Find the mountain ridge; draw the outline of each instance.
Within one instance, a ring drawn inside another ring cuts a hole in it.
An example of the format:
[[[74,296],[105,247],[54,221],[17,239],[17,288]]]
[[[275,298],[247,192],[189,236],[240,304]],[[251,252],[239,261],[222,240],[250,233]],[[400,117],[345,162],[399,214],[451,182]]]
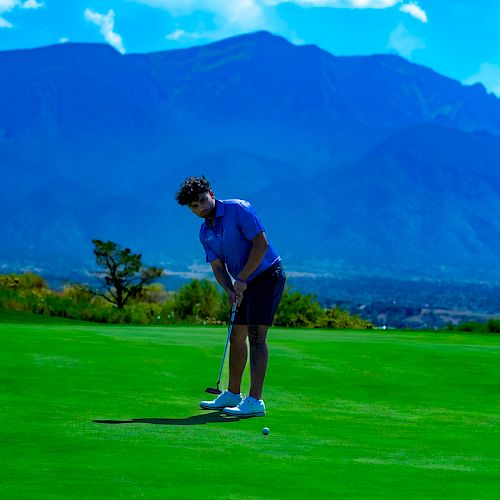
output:
[[[317,269],[377,269],[377,273],[424,274],[428,269],[455,268],[457,276],[470,276],[481,266],[492,267],[500,251],[498,167],[494,160],[500,156],[500,101],[477,85],[470,87],[393,55],[334,56],[315,46],[294,46],[281,37],[259,32],[190,48],[144,54],[122,54],[103,44],[72,44],[0,53],[0,145],[0,168],[7,182],[0,186],[0,237],[3,242],[0,255],[6,263],[23,257],[24,247],[31,247],[25,258],[31,262],[35,254],[50,265],[52,250],[74,256],[74,262],[88,262],[90,238],[107,236],[179,268],[203,258],[196,236],[198,221],[174,202],[175,191],[185,176],[206,173],[224,198],[249,198],[261,215],[273,243],[293,267],[308,265]],[[52,210],[43,197],[60,201]]]

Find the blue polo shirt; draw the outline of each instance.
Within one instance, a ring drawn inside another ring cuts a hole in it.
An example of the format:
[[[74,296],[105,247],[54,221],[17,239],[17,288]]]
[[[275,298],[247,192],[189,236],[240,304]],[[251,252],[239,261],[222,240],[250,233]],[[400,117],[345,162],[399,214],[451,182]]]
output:
[[[216,200],[216,214],[213,227],[206,219],[200,229],[200,240],[205,250],[207,263],[219,259],[225,263],[231,277],[236,278],[247,263],[252,246],[252,241],[259,233],[263,232],[264,228],[253,208],[246,200],[231,199],[233,200]],[[262,272],[281,259],[270,244],[258,268],[249,276],[247,281],[251,281]]]

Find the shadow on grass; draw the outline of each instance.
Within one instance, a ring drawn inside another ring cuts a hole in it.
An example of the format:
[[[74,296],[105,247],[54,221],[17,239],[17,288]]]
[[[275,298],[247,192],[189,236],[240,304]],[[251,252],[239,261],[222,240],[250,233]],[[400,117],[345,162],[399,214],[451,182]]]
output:
[[[212,413],[197,415],[181,419],[165,418],[136,418],[128,420],[93,420],[94,423],[107,424],[130,424],[143,423],[161,425],[200,425],[212,423],[227,423],[239,421],[241,417],[234,417],[225,415],[219,412],[210,412]]]

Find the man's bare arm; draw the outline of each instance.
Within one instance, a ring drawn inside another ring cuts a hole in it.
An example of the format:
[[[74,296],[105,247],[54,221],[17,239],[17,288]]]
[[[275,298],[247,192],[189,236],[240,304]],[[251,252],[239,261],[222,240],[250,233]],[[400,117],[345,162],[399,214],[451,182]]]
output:
[[[236,299],[231,278],[228,272],[224,263],[219,259],[217,259],[211,262],[212,269],[215,277],[218,282],[223,288],[228,295],[231,303]]]
[[[252,241],[253,245],[246,264],[239,274],[238,279],[246,281],[251,274],[258,268],[264,257],[269,246],[269,243],[265,234],[265,232],[260,232]]]
[[[253,245],[248,259],[246,264],[238,276],[234,284],[234,291],[238,298],[242,297],[247,288],[247,284],[246,281],[251,274],[256,270],[262,261],[269,246],[267,238],[264,232],[260,232],[252,241]]]

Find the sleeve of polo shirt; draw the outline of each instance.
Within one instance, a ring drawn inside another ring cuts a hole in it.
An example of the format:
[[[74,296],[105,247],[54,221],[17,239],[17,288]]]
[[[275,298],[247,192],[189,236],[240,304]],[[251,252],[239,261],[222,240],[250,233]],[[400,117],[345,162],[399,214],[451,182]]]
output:
[[[205,243],[204,242],[202,238],[201,231],[200,233],[200,241],[204,249],[206,256],[206,263],[210,263],[219,258],[211,248]]]
[[[238,210],[239,226],[241,231],[245,238],[251,241],[260,233],[264,231],[264,228],[260,220],[251,205],[248,203],[245,205],[239,205]]]

